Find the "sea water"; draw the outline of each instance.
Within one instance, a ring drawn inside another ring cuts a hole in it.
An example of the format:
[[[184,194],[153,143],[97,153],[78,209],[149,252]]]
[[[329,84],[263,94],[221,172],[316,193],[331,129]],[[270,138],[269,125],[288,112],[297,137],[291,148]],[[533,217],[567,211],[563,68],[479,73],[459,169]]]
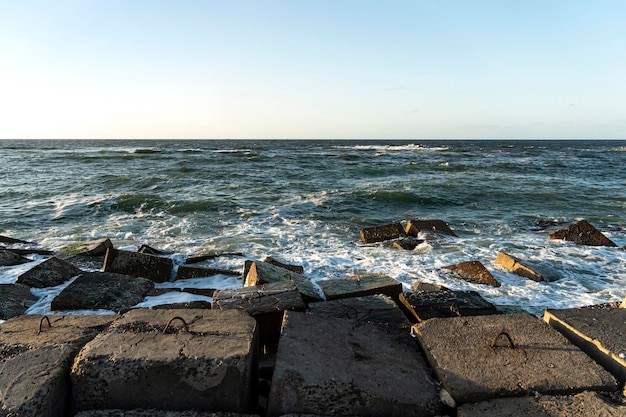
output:
[[[626,251],[615,248],[583,246],[547,239],[550,232],[584,218],[620,246],[626,244],[626,141],[300,141],[296,140],[136,141],[0,140],[0,234],[31,241],[55,252],[67,245],[109,237],[117,248],[135,250],[143,243],[168,252],[177,266],[187,257],[202,252],[241,252],[243,256],[223,256],[204,263],[207,267],[241,270],[246,259],[260,260],[268,256],[304,267],[304,275],[314,282],[362,273],[384,273],[400,281],[408,291],[416,281],[435,283],[457,290],[474,290],[494,304],[521,308],[538,315],[546,308],[562,308],[619,301],[626,295]],[[420,236],[424,241],[412,251],[397,250],[383,244],[365,245],[358,240],[360,228],[415,219],[443,219],[459,237]],[[515,275],[494,264],[500,250],[542,266],[558,279],[550,282],[535,282]],[[447,274],[441,267],[468,260],[480,260],[502,285],[496,288],[464,281]],[[219,276],[163,283],[157,287],[198,288],[234,288],[242,285],[239,278]],[[27,312],[50,314],[50,302],[70,281],[58,287],[31,290],[40,299]],[[183,301],[206,300],[203,296],[180,292],[146,298],[138,307]],[[21,273],[47,258],[36,254],[27,265],[0,268],[0,283],[13,283]]]

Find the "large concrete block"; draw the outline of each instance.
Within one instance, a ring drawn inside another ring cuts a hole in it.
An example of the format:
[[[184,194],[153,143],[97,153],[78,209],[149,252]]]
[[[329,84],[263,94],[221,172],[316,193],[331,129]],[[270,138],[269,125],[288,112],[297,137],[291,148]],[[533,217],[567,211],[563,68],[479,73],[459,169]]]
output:
[[[342,416],[435,416],[440,410],[439,395],[435,384],[430,378],[429,372],[414,342],[408,334],[388,333],[376,326],[342,319],[327,318],[321,319],[316,315],[286,311],[268,403],[267,416],[273,417],[291,413]]]
[[[370,243],[381,242],[387,240],[395,239],[406,236],[404,229],[400,223],[389,224],[360,229],[360,237],[362,241],[366,243]]]
[[[62,284],[71,278],[82,273],[81,270],[70,263],[55,257],[52,257],[43,262],[24,273],[17,278],[17,282],[35,288],[43,288],[56,286]]]
[[[69,415],[69,399],[71,387],[69,381],[70,369],[74,358],[82,346],[111,322],[113,317],[104,315],[73,317],[27,315],[16,317],[7,321],[0,326],[0,415],[28,417],[64,417]]]
[[[128,410],[144,408],[177,411],[185,410],[247,412],[251,409],[256,399],[254,395],[258,347],[256,321],[243,312],[234,310],[160,310],[139,309],[128,312],[84,347],[74,362],[71,377],[73,389],[72,401],[75,412],[96,409],[121,409]]]
[[[447,235],[456,237],[457,236],[448,225],[447,223],[442,220],[436,219],[424,219],[422,220],[410,220],[407,224],[406,229],[406,233],[410,236],[418,236],[419,232],[424,231],[434,232]]]
[[[147,278],[159,283],[165,282],[169,280],[173,265],[173,259],[142,253],[118,250],[113,248],[108,248],[104,263],[104,271],[121,274]]]
[[[511,398],[499,399],[472,404],[467,404],[459,407],[457,417],[515,417],[519,416],[532,417],[603,417],[626,416],[626,405],[613,402],[595,392],[585,392],[570,396],[556,396],[540,395],[531,397]]]
[[[549,234],[549,239],[554,240],[562,240],[571,241],[577,244],[595,246],[603,246],[616,247],[617,245],[584,219],[577,222],[557,231]]]
[[[531,395],[535,392],[546,394],[574,394],[585,390],[612,391],[617,390],[617,383],[614,377],[542,320],[528,314],[499,315],[447,318],[434,318],[415,325],[413,330],[429,361],[445,388],[458,403],[475,402],[503,397]]]
[[[5,266],[12,266],[30,262],[30,260],[12,252],[4,250],[0,250],[0,267]]]
[[[33,303],[38,299],[31,293],[30,288],[22,284],[0,284],[0,319],[5,320],[24,313],[28,309],[28,305]]]
[[[154,410],[156,409],[124,410],[115,409],[111,410],[96,410],[84,411],[77,414],[73,417],[261,417],[255,414],[245,414],[226,412],[201,412],[189,410],[177,412],[178,411]]]
[[[450,317],[499,314],[494,305],[490,303],[483,298],[475,291],[454,291],[447,289],[441,289],[433,291],[415,291],[411,293],[402,293],[398,299],[413,322],[418,322],[437,317]]]
[[[176,275],[176,280],[197,278],[208,277],[216,275],[240,276],[239,272],[230,270],[215,268],[197,267],[193,267],[182,265],[178,267]]]
[[[402,291],[402,284],[398,281],[384,274],[363,274],[345,278],[319,281],[318,284],[322,290],[327,300],[333,300],[345,298],[356,297],[379,294],[387,295],[395,299]]]
[[[533,265],[526,261],[521,260],[504,252],[500,252],[497,257],[495,263],[503,267],[514,274],[536,281],[551,281],[555,279],[549,276],[542,271],[537,266]]]
[[[275,282],[293,281],[295,285],[306,301],[313,300],[320,300],[322,299],[318,291],[310,280],[302,275],[284,268],[265,262],[255,262],[247,264],[248,270],[244,273],[245,287]]]
[[[608,370],[622,382],[626,382],[626,309],[620,308],[604,308],[585,307],[572,309],[554,310],[547,310],[544,315],[544,320],[564,335],[573,343],[589,355]]]
[[[449,270],[455,275],[462,279],[469,281],[492,286],[499,288],[500,284],[492,275],[481,262],[473,260],[475,261],[469,261],[443,267],[443,269]]]

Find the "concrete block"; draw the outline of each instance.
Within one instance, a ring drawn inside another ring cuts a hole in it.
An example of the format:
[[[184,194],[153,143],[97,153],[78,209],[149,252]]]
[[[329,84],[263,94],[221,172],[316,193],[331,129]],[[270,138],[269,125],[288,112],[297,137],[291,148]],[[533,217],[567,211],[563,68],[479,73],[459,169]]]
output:
[[[564,335],[569,340],[590,356],[622,382],[626,382],[626,309],[618,308],[604,308],[585,307],[572,309],[554,310],[545,310],[544,320]]]
[[[549,240],[562,240],[571,241],[577,244],[585,245],[617,247],[617,245],[609,239],[592,225],[585,220],[581,220],[564,228],[549,234]]]
[[[70,263],[55,257],[52,257],[34,267],[17,278],[17,282],[35,288],[44,288],[56,286],[62,284],[71,278],[82,273],[81,270]]]
[[[495,263],[503,267],[509,271],[520,276],[536,281],[549,281],[536,267],[532,266],[526,262],[512,256],[503,252],[500,252],[497,257]]]
[[[414,340],[407,334],[388,333],[376,326],[342,319],[326,318],[322,320],[315,315],[286,311],[268,403],[267,416],[272,417],[293,413],[341,416],[434,416],[440,412],[439,394],[424,361],[418,352]]]
[[[29,304],[32,304],[38,299],[31,293],[30,288],[22,284],[0,284],[0,320],[5,320],[25,313],[28,308]]]
[[[240,276],[239,272],[230,270],[214,268],[198,267],[193,267],[182,265],[178,267],[175,280],[188,279],[199,278],[212,276],[217,275]]]
[[[200,412],[188,410],[189,411],[171,411],[150,409],[130,410],[125,410],[116,409],[112,410],[96,410],[84,411],[77,414],[73,417],[261,417],[255,414],[244,414],[228,412]]]
[[[293,281],[298,290],[302,295],[305,301],[317,300],[321,300],[322,298],[312,282],[307,278],[300,274],[266,262],[255,262],[247,264],[248,270],[245,275],[245,282],[244,286],[255,286],[268,283],[286,281]]]
[[[0,235],[0,243],[4,243],[15,244],[22,243],[26,244],[31,243],[26,241],[10,237]]]
[[[102,256],[106,255],[107,250],[115,247],[109,238],[104,238],[95,241],[86,243],[84,249],[78,254],[85,256]]]
[[[107,252],[104,263],[104,272],[109,272],[147,278],[159,283],[165,282],[169,280],[171,271],[173,266],[173,261],[169,258],[135,252],[125,251],[109,248]]]
[[[340,279],[335,279],[319,281],[318,284],[322,290],[327,300],[333,300],[345,298],[356,297],[379,294],[387,295],[395,299],[402,291],[402,284],[389,276],[382,274],[362,274],[354,276]]]
[[[443,267],[443,268],[452,272],[457,276],[462,279],[476,283],[499,287],[500,284],[480,261],[468,261],[456,264]]]
[[[579,394],[568,396],[557,396],[541,395],[529,397],[497,399],[473,404],[467,404],[459,407],[457,417],[515,417],[519,416],[532,417],[573,417],[626,416],[626,405],[615,403],[595,392],[586,391]]]
[[[450,317],[465,316],[486,315],[499,314],[494,305],[485,300],[476,291],[454,291],[446,289],[441,289],[437,291],[415,291],[411,293],[402,293],[399,297],[399,301],[413,322],[418,322],[437,317]]]
[[[400,223],[389,224],[360,229],[360,238],[363,242],[367,243],[371,243],[380,242],[388,240],[395,239],[406,236],[404,229]]]
[[[618,388],[616,379],[559,333],[541,320],[528,314],[499,315],[446,318],[434,318],[415,325],[413,330],[429,361],[446,390],[450,393],[457,403],[475,402],[503,397],[531,395],[535,392],[546,394],[572,394],[588,390],[603,391],[614,391]]]
[[[0,250],[0,267],[5,266],[12,266],[30,262],[30,260],[10,251],[4,250]]]
[[[406,233],[410,236],[418,236],[420,231],[425,231],[434,232],[456,237],[457,236],[448,225],[444,220],[434,219],[429,220],[425,220],[410,220],[407,224],[406,229]]]
[[[185,410],[247,412],[253,407],[258,348],[256,322],[244,312],[233,310],[161,310],[137,309],[128,312],[85,346],[75,360],[71,376],[73,389],[72,402],[75,412],[99,409],[155,409],[177,411]]]
[[[110,316],[92,316],[72,317],[27,315],[16,317],[7,321],[0,327],[0,416],[64,417],[69,415],[69,397],[71,388],[69,382],[70,369],[74,358],[82,346],[105,327],[114,319]]]

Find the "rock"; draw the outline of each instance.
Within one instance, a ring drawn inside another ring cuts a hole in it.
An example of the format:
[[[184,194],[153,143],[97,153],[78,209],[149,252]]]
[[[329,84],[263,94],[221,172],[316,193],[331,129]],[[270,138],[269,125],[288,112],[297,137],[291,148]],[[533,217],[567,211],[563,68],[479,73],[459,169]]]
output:
[[[129,308],[141,302],[154,285],[149,279],[105,272],[88,272],[81,275],[52,300],[50,308],[54,311],[81,310],[90,310],[101,309],[118,311]]]
[[[19,248],[6,248],[3,250],[5,250],[12,253],[20,255],[29,255],[34,254],[39,255],[46,256],[54,254],[54,252],[53,251],[34,248],[25,248],[27,249]]]
[[[363,242],[367,243],[371,243],[380,242],[406,236],[406,234],[401,224],[399,223],[390,224],[360,229],[360,238]]]
[[[207,301],[197,300],[198,301],[193,301],[177,303],[165,304],[157,305],[152,307],[152,309],[167,309],[171,310],[180,309],[211,309],[212,307],[211,303]]]
[[[73,417],[261,417],[255,414],[246,414],[226,412],[199,412],[190,410],[177,412],[173,411],[149,409],[133,410],[121,410],[96,410],[84,411],[77,414]]]
[[[497,257],[495,263],[518,275],[535,281],[551,281],[535,267],[531,266],[526,262],[507,254],[503,252],[500,252]]]
[[[84,344],[92,338],[114,319],[110,316],[75,316],[71,317],[27,315],[22,315],[4,322],[0,327],[0,368],[1,416],[40,416],[61,417],[70,415],[69,406],[71,389],[69,379],[70,369],[75,356]]]
[[[424,241],[412,239],[400,239],[396,241],[394,241],[392,246],[397,249],[405,250],[409,250],[410,251],[415,249],[419,244],[423,242]]]
[[[255,406],[254,390],[257,364],[258,345],[256,321],[245,313],[235,310],[165,310],[135,309],[125,314],[85,346],[75,360],[71,375],[73,408],[75,412],[97,409],[153,409],[178,411],[182,410],[248,412]]]
[[[544,320],[610,372],[623,383],[626,382],[626,331],[626,309],[589,306],[587,307],[556,310],[550,309],[545,311]]]
[[[255,262],[250,263],[248,272],[245,279],[245,287],[253,286],[262,284],[289,280],[293,281],[298,290],[302,294],[304,301],[317,300],[321,300],[322,298],[311,281],[302,275],[274,265],[264,262]]]
[[[0,235],[0,243],[19,244],[26,244],[31,243],[26,241],[10,237]]]
[[[444,291],[449,289],[444,286],[439,284],[430,283],[426,282],[415,282],[413,286],[413,292],[424,291],[428,292],[433,291]]]
[[[192,263],[197,263],[202,262],[209,259],[212,259],[223,256],[243,256],[242,252],[225,252],[223,253],[212,252],[208,253],[200,254],[192,256],[186,258],[185,263],[189,264]]]
[[[529,314],[502,314],[498,315],[446,318],[433,318],[415,325],[413,331],[431,365],[445,389],[450,393],[457,403],[477,402],[502,397],[513,397],[533,394],[537,392],[544,394],[573,394],[587,390],[614,392],[618,386],[615,378],[564,337],[541,320]]]
[[[106,255],[107,249],[114,248],[113,244],[109,238],[104,238],[99,240],[98,240],[85,244],[85,249],[79,252],[78,255],[89,256],[102,256]]]
[[[453,265],[445,266],[443,269],[449,270],[459,277],[465,280],[497,287],[501,285],[484,266],[483,264],[478,261],[469,261]]]
[[[365,323],[358,323],[344,319],[326,318],[322,320],[316,315],[286,311],[281,335],[268,403],[267,416],[272,417],[288,414],[305,414],[347,416],[436,416],[440,410],[439,394],[424,361],[417,351],[415,343],[408,334],[387,333],[379,327]]]
[[[407,316],[415,322],[423,321],[435,317],[446,317],[469,316],[499,314],[494,305],[485,300],[476,291],[454,291],[445,289],[437,291],[415,291],[412,293],[404,293],[400,294],[399,300],[407,313]]]
[[[581,220],[564,228],[549,234],[549,239],[554,240],[565,240],[574,242],[577,244],[595,246],[603,246],[616,247],[618,246],[585,220]]]
[[[182,265],[178,267],[176,275],[176,280],[198,278],[207,277],[217,275],[240,276],[240,273],[236,271],[221,269],[213,268],[195,267],[191,267]]]
[[[168,252],[154,248],[146,244],[142,244],[138,249],[137,252],[146,254],[162,256],[168,254]]]
[[[25,313],[30,304],[34,303],[37,299],[30,291],[28,286],[20,284],[0,284],[0,320],[5,320]]]
[[[304,270],[303,266],[297,265],[293,265],[282,262],[272,257],[266,257],[263,262],[266,262],[279,267],[295,272],[299,274],[304,274]]]
[[[284,311],[304,311],[306,307],[293,281],[290,280],[236,289],[217,290],[213,297],[213,307],[217,309],[236,309],[244,311],[256,319],[258,324],[261,343],[274,343],[278,342]]]
[[[173,261],[170,259],[152,255],[134,252],[117,250],[118,249],[108,249],[104,264],[104,271],[140,277],[148,278],[155,282],[161,283],[169,280],[171,271],[173,266]]]
[[[7,266],[12,266],[30,262],[30,260],[12,252],[4,250],[0,250],[0,267]]]
[[[396,299],[402,291],[402,284],[389,276],[382,274],[363,274],[341,279],[322,280],[317,283],[322,290],[327,300],[334,300],[343,298],[358,297],[379,294],[384,294]]]
[[[56,257],[52,257],[34,267],[17,278],[17,283],[21,283],[33,288],[42,288],[53,287],[62,284],[71,278],[82,273],[80,269],[76,267],[72,264]]]
[[[434,232],[451,236],[457,237],[457,236],[448,225],[442,220],[434,219],[429,220],[411,220],[407,223],[406,232],[409,236],[413,236],[417,237],[420,231],[427,231]]]

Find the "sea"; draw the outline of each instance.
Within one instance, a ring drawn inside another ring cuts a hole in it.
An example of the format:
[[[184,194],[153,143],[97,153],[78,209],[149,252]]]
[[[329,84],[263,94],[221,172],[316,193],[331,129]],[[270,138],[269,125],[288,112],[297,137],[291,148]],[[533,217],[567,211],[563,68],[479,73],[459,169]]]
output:
[[[187,257],[208,252],[226,254],[204,262],[204,266],[241,271],[245,260],[261,260],[269,256],[286,263],[304,266],[304,275],[314,283],[365,273],[382,273],[399,280],[408,292],[416,282],[437,283],[454,290],[473,290],[503,309],[518,309],[540,316],[546,308],[565,308],[622,301],[626,295],[626,250],[612,247],[595,247],[548,239],[549,233],[584,218],[619,246],[626,245],[626,141],[578,140],[105,140],[1,140],[0,145],[0,234],[36,243],[38,248],[58,251],[69,245],[109,237],[118,249],[136,250],[143,243],[164,251],[180,266]],[[442,219],[459,237],[422,234],[415,250],[397,250],[385,242],[365,245],[358,236],[362,228],[398,222],[404,224],[413,219]],[[447,273],[444,266],[471,260],[480,260],[502,285],[495,287],[467,282]],[[554,280],[539,283],[513,274],[494,263],[500,251],[541,266]],[[155,284],[159,287],[223,289],[241,287],[241,278],[219,275],[210,277]],[[31,290],[39,300],[29,307],[27,314],[111,314],[107,311],[50,312],[50,301],[76,278],[57,287]],[[147,298],[135,307],[199,300],[208,298],[182,291]],[[14,283],[19,275],[46,259],[47,255],[30,255],[31,262],[16,267],[0,267],[0,283]]]

